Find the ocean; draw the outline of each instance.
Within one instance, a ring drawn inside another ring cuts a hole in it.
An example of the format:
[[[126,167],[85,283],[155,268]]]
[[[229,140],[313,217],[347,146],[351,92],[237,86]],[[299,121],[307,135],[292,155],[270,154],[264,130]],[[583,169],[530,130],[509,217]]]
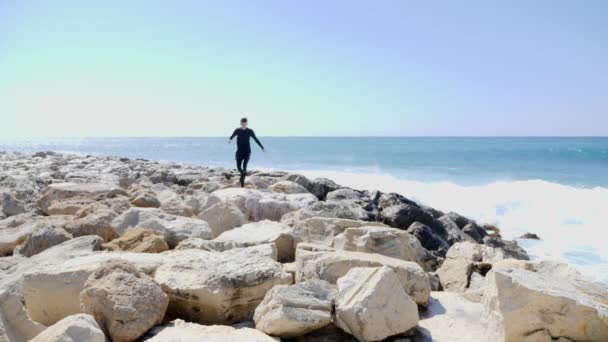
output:
[[[275,169],[296,171],[312,177],[325,176],[352,188],[397,192],[423,203],[445,211],[456,211],[480,222],[497,225],[506,238],[516,238],[527,232],[539,234],[541,241],[516,239],[534,259],[555,259],[569,263],[594,280],[608,284],[608,137],[537,138],[533,137],[460,138],[444,137],[259,137],[267,150],[265,154],[254,145],[250,169]],[[0,150],[30,152],[49,150],[87,154],[119,156],[213,166],[233,167],[235,144],[227,145],[227,138],[211,137],[182,137],[178,138],[104,138],[0,140]]]

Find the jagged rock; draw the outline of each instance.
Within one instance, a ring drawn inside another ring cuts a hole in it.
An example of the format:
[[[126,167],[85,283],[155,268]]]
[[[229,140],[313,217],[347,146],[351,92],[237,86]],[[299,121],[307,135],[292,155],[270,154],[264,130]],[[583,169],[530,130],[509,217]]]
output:
[[[143,228],[135,228],[126,231],[124,235],[107,243],[103,244],[104,249],[112,251],[125,251],[141,253],[160,253],[170,249],[163,235],[161,235],[149,229]]]
[[[214,325],[210,326],[184,322],[183,320],[178,319],[165,325],[154,328],[149,332],[147,342],[182,342],[201,341],[202,338],[206,342],[276,342],[276,340],[255,329],[245,328],[236,329],[232,327],[219,325]]]
[[[47,328],[29,342],[105,342],[106,339],[104,334],[95,320],[92,316],[85,314],[76,314],[65,318]]]
[[[469,282],[472,274],[476,269],[481,271],[485,276],[484,267],[486,272],[493,263],[508,258],[501,250],[487,246],[469,242],[460,242],[455,244],[449,249],[445,260],[441,267],[437,269],[436,273],[440,280],[443,289],[447,291],[465,291],[469,286]]]
[[[274,192],[284,193],[289,194],[308,193],[308,190],[303,186],[295,182],[294,182],[286,180],[285,181],[281,181],[269,186],[269,189]]]
[[[24,243],[29,237],[33,233],[41,229],[48,228],[62,228],[68,222],[64,216],[52,216],[48,217],[40,216],[34,216],[30,214],[20,214],[0,221],[0,256],[8,255],[19,245]]]
[[[350,251],[369,253],[375,253],[403,260],[415,262],[419,264],[427,271],[434,270],[438,264],[438,259],[423,248],[417,238],[404,231],[395,228],[371,226],[364,226],[356,228],[348,228],[341,234],[335,237],[333,245],[336,249]]]
[[[280,179],[286,181],[291,181],[296,183],[300,185],[309,191],[310,191],[311,187],[311,181],[306,177],[302,175],[293,173],[289,173],[281,177]]]
[[[233,204],[225,202],[220,202],[202,211],[197,217],[207,222],[209,226],[213,231],[213,236],[216,237],[224,232],[236,227],[242,226],[248,222],[245,216],[237,206]]]
[[[43,212],[48,213],[48,209],[54,202],[77,197],[90,199],[107,198],[118,196],[127,196],[127,193],[118,186],[113,184],[105,183],[71,183],[60,183],[50,184],[38,201],[38,205]]]
[[[49,215],[76,215],[80,211],[87,207],[95,204],[97,200],[90,198],[71,198],[67,199],[55,201],[50,204],[46,212]]]
[[[336,190],[341,187],[331,180],[326,178],[316,178],[311,180],[307,189],[320,200],[324,200],[329,192]]]
[[[12,194],[10,190],[4,189],[0,189],[0,214],[4,214],[4,216],[8,217],[20,214],[26,211],[22,203]]]
[[[18,295],[7,289],[0,289],[0,342],[24,341],[28,341],[44,330],[46,327],[30,319]]]
[[[223,252],[235,249],[247,249],[246,252],[259,254],[270,258],[276,261],[278,258],[277,248],[275,243],[270,243],[252,246],[245,243],[243,243],[228,241],[204,240],[204,239],[195,238],[193,239],[188,239],[181,242],[176,246],[175,250],[199,249],[200,250],[212,252]]]
[[[395,271],[401,282],[404,289],[416,303],[425,306],[428,302],[428,298],[430,291],[430,282],[428,276],[418,264],[373,253],[366,253],[343,251],[337,251],[327,247],[301,243],[297,245],[296,254],[296,282],[311,279],[321,279],[333,283],[346,274],[351,268],[358,267],[379,267],[386,266],[390,267]]]
[[[472,242],[476,242],[472,237],[464,233],[460,228],[448,215],[444,215],[433,222],[432,226],[435,232],[449,244],[450,246],[457,242],[466,241]]]
[[[190,321],[205,323],[229,323],[245,319],[251,318],[256,307],[262,300],[266,292],[275,285],[290,284],[292,280],[292,276],[282,270],[281,265],[270,258],[256,253],[251,253],[248,248],[230,250],[222,253],[208,252],[193,249],[176,251],[164,255],[169,258],[156,270],[154,278],[170,296],[170,302],[168,312],[168,317],[181,317]]]
[[[294,239],[294,244],[302,242],[312,243],[325,245],[330,247],[333,245],[334,237],[344,232],[345,229],[353,227],[371,226],[384,227],[388,227],[383,224],[376,222],[371,222],[345,219],[324,217],[314,217],[301,220],[299,220],[294,223],[292,229],[292,235]]]
[[[205,221],[195,218],[190,218],[168,214],[156,208],[131,208],[120,215],[111,222],[111,226],[122,235],[129,229],[140,227],[151,229],[163,235],[170,247],[174,247],[181,241],[190,238],[198,238],[211,239],[214,235],[212,230]]]
[[[468,224],[462,228],[462,232],[473,238],[477,243],[483,243],[483,238],[487,236],[487,232],[481,227],[475,223],[474,222]]]
[[[90,235],[97,235],[101,237],[106,241],[110,241],[119,236],[118,232],[112,227],[111,222],[118,214],[111,209],[99,209],[90,213],[83,217],[75,219],[73,221],[66,223],[65,229],[75,237]]]
[[[399,279],[394,271],[389,266],[374,268],[365,268],[359,267],[353,268],[337,281],[338,293],[336,301],[336,309],[335,322],[337,326],[353,335],[360,341],[379,341],[391,336],[403,333],[416,326],[419,318],[417,305],[404,290]]]
[[[136,194],[131,200],[131,204],[134,206],[145,208],[156,208],[160,207],[161,203],[160,202],[153,193],[147,192],[143,192]]]
[[[293,260],[295,252],[293,240],[291,234],[291,230],[287,225],[267,220],[246,224],[240,227],[224,232],[213,241],[232,243],[245,247],[273,243],[277,246],[278,258],[279,261],[286,261]]]
[[[426,310],[421,310],[418,325],[418,329],[424,337],[423,341],[452,342],[495,341],[486,338],[482,327],[479,322],[482,315],[482,304],[471,302],[458,293],[452,292],[431,292],[430,302]]]
[[[487,287],[482,300],[485,335],[488,340],[503,341],[520,341],[540,331],[545,331],[549,334],[536,335],[537,340],[545,340],[549,336],[553,339],[566,338],[576,341],[608,341],[608,288],[604,285],[593,283],[572,275],[566,278],[554,272],[556,265],[546,268],[535,263],[526,263],[526,269],[512,268],[503,268],[490,271],[486,277]]]
[[[432,228],[428,226],[418,222],[414,222],[407,230],[407,232],[416,237],[424,248],[430,251],[434,251],[437,255],[441,256],[445,256],[450,246],[444,239],[434,232]]]
[[[360,206],[351,202],[341,203],[343,202],[328,202],[320,201],[301,209],[287,214],[281,218],[281,221],[292,226],[301,221],[311,218],[316,217],[335,218],[355,220],[368,220],[370,215]]]
[[[527,239],[540,240],[540,238],[537,234],[528,232],[519,237],[522,239]]]
[[[529,260],[529,257],[524,249],[517,244],[517,242],[504,240],[499,237],[492,237],[488,236],[483,239],[484,244],[501,250],[505,257],[506,258],[518,259],[523,260]]]
[[[169,300],[158,284],[132,264],[123,260],[110,260],[102,265],[90,275],[79,297],[82,311],[92,315],[100,326],[105,329],[113,342],[127,342],[134,341],[155,325],[161,323],[168,305]]]
[[[419,222],[428,225],[433,224],[434,220],[433,216],[424,211],[420,207],[409,204],[398,204],[385,208],[382,212],[381,217],[383,222],[389,226],[401,229],[406,229],[415,222]]]
[[[164,258],[163,254],[116,252],[108,252],[81,256],[57,263],[52,263],[47,266],[26,272],[23,276],[23,294],[29,316],[34,320],[48,326],[67,316],[81,312],[80,308],[79,295],[82,290],[87,279],[95,270],[107,260],[120,259],[132,262],[142,271],[150,274],[163,262]],[[101,238],[92,236],[78,238],[65,242],[64,244],[80,239],[96,238],[100,246]],[[33,257],[41,256],[59,245]]]
[[[62,243],[73,238],[64,228],[46,227],[37,230],[30,235],[23,244],[20,245],[15,248],[15,253],[28,257],[39,253],[49,248]]]
[[[366,197],[363,192],[348,188],[342,188],[329,192],[326,196],[326,201],[340,201],[344,200],[351,201],[358,201]]]
[[[332,319],[333,303],[336,293],[335,286],[321,280],[311,280],[289,286],[285,285],[277,285],[269,291],[255,311],[254,318],[256,328],[267,334],[284,338],[299,336],[318,329],[330,323]]]

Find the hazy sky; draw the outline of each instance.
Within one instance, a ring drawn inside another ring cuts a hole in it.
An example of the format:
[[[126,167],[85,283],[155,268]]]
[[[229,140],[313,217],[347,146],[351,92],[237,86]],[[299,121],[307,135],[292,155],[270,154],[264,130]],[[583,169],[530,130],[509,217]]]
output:
[[[228,135],[245,114],[260,135],[608,135],[608,0],[466,1],[192,1],[56,0],[52,1],[0,0],[0,137],[81,136],[185,136]]]

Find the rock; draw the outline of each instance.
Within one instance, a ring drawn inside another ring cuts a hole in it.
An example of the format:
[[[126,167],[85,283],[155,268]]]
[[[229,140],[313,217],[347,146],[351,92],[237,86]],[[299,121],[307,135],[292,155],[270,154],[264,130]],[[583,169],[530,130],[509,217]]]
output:
[[[341,234],[335,237],[333,245],[336,249],[350,251],[369,253],[375,253],[403,260],[415,262],[421,265],[424,270],[428,271],[436,269],[438,262],[437,258],[424,249],[416,237],[404,231],[393,228],[372,226],[365,226],[356,228],[348,228]]]
[[[39,268],[26,272],[23,276],[23,294],[29,316],[34,320],[48,326],[70,315],[81,313],[79,298],[80,292],[84,289],[85,283],[91,274],[105,262],[114,259],[120,259],[128,261],[134,264],[142,271],[151,275],[164,260],[164,254],[143,253],[111,252],[97,253],[74,258],[58,263],[52,263],[45,267]],[[91,236],[78,238],[65,242],[64,244],[80,239],[96,238],[99,243],[101,238]],[[42,256],[50,250],[63,246],[59,245],[33,257]]]
[[[48,209],[54,202],[77,197],[82,198],[94,199],[103,198],[109,198],[119,196],[127,196],[127,193],[118,186],[113,184],[97,183],[56,183],[54,184],[50,184],[38,201],[38,205],[42,211],[48,214]]]
[[[401,282],[404,289],[417,304],[424,306],[428,303],[428,298],[430,291],[430,282],[428,276],[418,264],[373,253],[366,253],[343,251],[337,251],[326,247],[301,243],[297,245],[296,254],[296,282],[312,279],[320,279],[325,280],[333,284],[341,277],[345,275],[351,268],[358,267],[379,267],[386,266],[390,267],[394,270]]]
[[[369,214],[360,206],[351,202],[339,202],[335,201],[331,202],[326,202],[320,201],[306,207],[293,212],[288,213],[280,219],[281,221],[290,225],[293,225],[300,221],[310,218],[316,217],[337,218],[355,220],[369,220]]]
[[[0,292],[0,341],[4,342],[19,341],[29,341],[46,328],[45,326],[30,319],[18,295],[3,288]]]
[[[97,235],[101,237],[106,241],[111,241],[119,236],[118,232],[112,227],[111,222],[118,214],[111,209],[98,209],[87,215],[76,219],[66,224],[65,229],[75,237],[90,235]]]
[[[310,181],[309,185],[307,189],[320,200],[324,200],[329,192],[336,190],[341,187],[331,180],[326,178],[315,178],[314,180]]]
[[[282,180],[287,181],[291,181],[296,183],[307,189],[307,191],[310,191],[311,187],[311,181],[306,177],[302,175],[294,173],[289,173],[279,178]]]
[[[308,334],[284,341],[295,342],[359,342],[356,338],[337,327],[333,324],[329,324],[318,330],[316,330]],[[406,342],[407,340],[402,341],[397,339],[393,342]],[[391,341],[388,338],[385,342]]]
[[[450,212],[444,215],[444,216],[448,218],[458,226],[458,228],[462,230],[466,226],[469,224],[474,223],[474,221],[454,212]]]
[[[121,260],[110,260],[99,267],[94,273],[90,275],[80,296],[81,309],[94,317],[98,324],[106,330],[113,342],[130,341],[135,341],[148,330],[162,321],[169,302],[168,297],[156,283],[132,264]]]
[[[496,249],[500,249],[505,256],[505,258],[509,258],[523,260],[529,260],[529,257],[524,249],[517,244],[517,242],[504,240],[499,237],[492,237],[488,236],[483,239],[484,244],[495,248]]]
[[[396,205],[405,204],[414,206],[419,207],[417,203],[399,194],[393,192],[391,193],[382,193],[378,191],[370,197],[374,198],[377,204],[378,208],[382,211],[386,208]]]
[[[160,207],[161,203],[160,202],[153,193],[147,192],[143,192],[133,196],[131,200],[131,204],[134,206],[145,208],[156,208]]]
[[[430,251],[434,251],[436,255],[445,256],[450,246],[443,238],[434,232],[432,228],[428,226],[418,222],[414,222],[407,230],[407,232],[416,237],[424,248]]]
[[[87,207],[95,204],[97,202],[93,199],[89,198],[72,198],[68,199],[55,201],[51,204],[49,206],[46,212],[49,215],[76,215],[80,211]]]
[[[24,243],[15,248],[15,253],[26,257],[30,257],[43,251],[49,248],[62,243],[73,238],[64,228],[47,227],[46,228],[38,229],[29,236]]]
[[[308,190],[303,186],[295,182],[286,180],[285,181],[281,181],[274,184],[269,187],[269,190],[276,192],[290,194],[308,193]]]
[[[240,227],[224,232],[213,241],[234,243],[244,247],[273,243],[277,246],[278,258],[279,261],[286,261],[293,260],[295,252],[293,240],[291,234],[291,230],[287,225],[267,220],[246,224]]]
[[[296,221],[292,227],[292,235],[294,239],[294,244],[296,245],[301,242],[320,244],[331,247],[334,242],[334,237],[344,232],[345,229],[353,227],[371,226],[378,227],[388,227],[380,223],[337,218],[319,217],[314,217]]]
[[[0,256],[8,255],[12,253],[16,246],[24,242],[31,235],[35,228],[31,225],[21,225],[16,227],[4,227],[0,228]]]
[[[476,269],[481,270],[484,276],[483,270],[485,266],[488,270],[493,263],[508,257],[500,250],[487,246],[469,242],[460,242],[455,244],[449,249],[445,260],[441,267],[436,272],[445,291],[457,291],[464,292],[469,286],[469,282],[472,274]]]
[[[277,248],[275,243],[270,243],[252,246],[246,243],[235,242],[231,241],[225,241],[207,240],[196,238],[188,239],[181,242],[176,246],[175,250],[199,249],[200,250],[212,252],[223,252],[238,249],[247,249],[246,252],[260,254],[268,257],[276,261],[278,258]]]
[[[482,315],[482,305],[467,300],[461,294],[453,292],[431,292],[430,301],[428,307],[420,312],[420,319],[418,323],[418,329],[424,337],[423,341],[452,342],[491,341],[484,334],[483,328],[479,322]]]
[[[0,189],[0,214],[4,214],[4,216],[8,217],[20,214],[26,211],[22,203],[17,199],[15,197],[9,190],[5,189]]]
[[[329,192],[326,196],[326,201],[359,201],[366,196],[360,191],[348,188],[342,188]]]
[[[141,253],[160,253],[168,250],[169,247],[163,235],[161,235],[149,229],[143,228],[135,228],[125,232],[125,234],[119,238],[115,239],[108,243],[103,244],[104,249],[112,251],[127,251]]]
[[[231,250],[221,253],[200,251],[191,249],[172,252],[164,255],[169,258],[156,270],[154,278],[170,296],[170,302],[167,317],[181,317],[190,321],[208,324],[220,323],[224,324],[252,318],[254,310],[264,297],[267,291],[275,285],[290,284],[292,280],[292,276],[282,270],[281,265],[268,257],[256,253],[252,253],[247,248]]]
[[[540,238],[537,234],[528,232],[519,237],[522,239],[529,239],[540,240]]]
[[[403,333],[416,326],[419,318],[417,305],[404,290],[399,279],[394,271],[389,266],[374,268],[353,268],[337,281],[338,295],[336,302],[336,309],[335,322],[338,327],[351,334],[361,341],[379,341],[391,336]]]
[[[247,328],[236,329],[232,327],[217,325],[208,326],[185,322],[182,320],[178,319],[165,325],[154,328],[148,335],[150,338],[145,342],[188,342],[195,341],[216,342],[276,342],[276,340],[255,329]]]
[[[233,204],[225,202],[220,202],[201,212],[198,216],[199,219],[206,221],[213,232],[213,237],[217,237],[224,232],[236,227],[242,226],[248,222],[245,216],[238,207]]]
[[[434,217],[417,206],[406,204],[397,204],[384,209],[381,214],[382,221],[386,224],[392,227],[402,229],[406,229],[415,222],[429,225],[434,222]]]
[[[269,291],[255,311],[254,318],[257,329],[267,334],[284,338],[299,336],[323,327],[332,322],[333,302],[336,295],[335,286],[321,280],[311,280],[289,286],[285,285],[277,285]]]
[[[462,232],[473,238],[477,243],[483,243],[483,239],[486,235],[487,237],[487,232],[481,227],[475,223],[474,222],[466,225],[462,228]]]
[[[76,314],[65,318],[47,328],[29,342],[105,342],[106,339],[104,334],[92,316],[85,314]]]
[[[446,241],[450,246],[457,242],[466,241],[472,242],[476,242],[472,237],[464,233],[460,228],[447,214],[435,220],[432,225],[434,232]]]
[[[482,300],[484,323],[486,328],[485,335],[487,339],[499,341],[521,341],[541,331],[547,331],[535,336],[539,340],[565,338],[575,341],[608,341],[608,288],[604,285],[589,282],[579,277],[564,278],[552,272],[556,266],[546,269],[540,268],[533,263],[526,264],[530,270],[522,269],[493,269],[486,277],[487,286]]]
[[[111,226],[122,235],[129,229],[141,227],[150,229],[163,235],[170,247],[176,246],[179,242],[189,238],[197,238],[212,239],[214,235],[212,230],[205,221],[195,218],[190,218],[168,214],[156,208],[131,208],[120,215],[111,222]]]

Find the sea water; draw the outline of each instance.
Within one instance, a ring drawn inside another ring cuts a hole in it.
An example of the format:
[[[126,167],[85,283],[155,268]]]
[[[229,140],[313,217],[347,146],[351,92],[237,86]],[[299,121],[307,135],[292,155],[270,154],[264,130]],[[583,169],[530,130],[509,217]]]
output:
[[[568,262],[593,279],[608,284],[608,138],[502,138],[322,137],[260,137],[268,152],[263,152],[254,145],[250,168],[273,169],[298,171],[312,177],[325,176],[352,188],[397,192],[423,203],[445,211],[455,211],[481,222],[497,225],[505,238],[516,238],[529,231],[541,236],[541,241],[516,239],[534,259],[553,259]],[[119,156],[213,166],[234,167],[234,143],[229,145],[226,138],[193,138],[113,138],[47,139],[0,141],[0,150],[30,152],[49,150],[87,154]]]

